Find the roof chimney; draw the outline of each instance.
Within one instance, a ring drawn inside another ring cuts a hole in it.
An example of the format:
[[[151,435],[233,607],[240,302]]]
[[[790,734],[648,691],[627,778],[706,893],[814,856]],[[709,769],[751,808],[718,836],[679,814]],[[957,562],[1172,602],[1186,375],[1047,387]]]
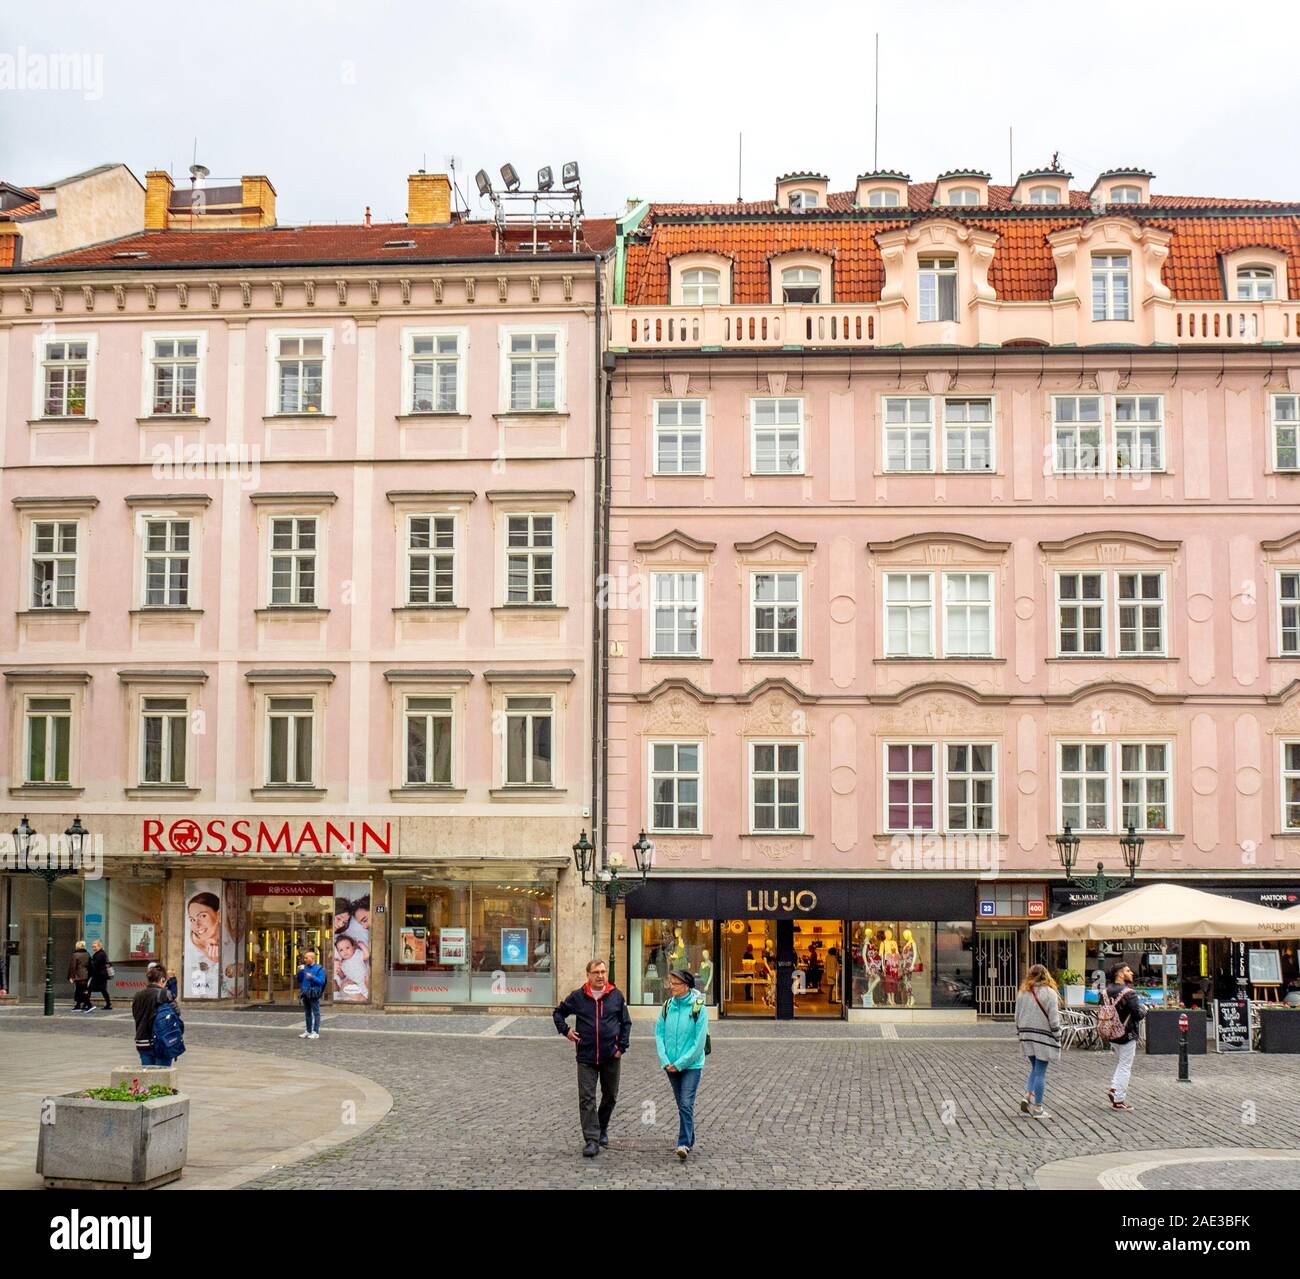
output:
[[[276,192],[268,177],[264,175],[246,175],[241,178],[243,210],[240,217],[240,225],[244,227],[267,227],[276,225]]]
[[[171,202],[174,184],[171,175],[164,171],[148,171],[146,175],[146,184],[144,226],[146,230],[166,230],[168,225],[168,213]]]
[[[448,225],[451,221],[451,186],[448,175],[441,173],[429,174],[422,171],[408,177],[408,200],[407,223],[412,226],[427,225]]]

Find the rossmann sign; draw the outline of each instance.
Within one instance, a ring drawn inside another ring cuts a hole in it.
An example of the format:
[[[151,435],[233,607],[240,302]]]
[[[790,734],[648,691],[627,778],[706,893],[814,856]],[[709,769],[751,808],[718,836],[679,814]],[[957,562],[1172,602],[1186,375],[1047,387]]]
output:
[[[300,822],[253,819],[215,819],[201,823],[189,817],[169,822],[159,819],[144,819],[142,825],[142,851],[178,855],[224,854],[228,855],[347,856],[392,856],[392,831],[390,822],[308,820]]]

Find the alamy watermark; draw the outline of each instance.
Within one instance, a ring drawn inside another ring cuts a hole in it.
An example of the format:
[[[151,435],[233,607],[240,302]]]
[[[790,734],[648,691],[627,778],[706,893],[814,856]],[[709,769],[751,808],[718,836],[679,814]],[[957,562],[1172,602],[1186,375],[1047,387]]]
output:
[[[89,834],[81,840],[79,849],[67,835],[59,833],[48,835],[35,832],[27,839],[25,851],[11,832],[2,832],[0,836],[0,872],[55,870],[82,873],[86,879],[96,880],[103,877],[104,852],[102,835]]]
[[[67,51],[55,53],[42,53],[19,46],[15,51],[0,52],[0,92],[80,92],[86,101],[101,101],[104,91],[104,59],[102,53]]]

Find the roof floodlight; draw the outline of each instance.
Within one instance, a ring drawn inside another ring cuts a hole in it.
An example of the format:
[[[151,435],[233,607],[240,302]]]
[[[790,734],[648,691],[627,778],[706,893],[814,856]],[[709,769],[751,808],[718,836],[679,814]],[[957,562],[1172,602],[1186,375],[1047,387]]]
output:
[[[539,191],[551,191],[554,182],[553,173],[551,166],[546,166],[538,170],[537,179],[537,187]]]
[[[563,163],[562,170],[562,181],[565,188],[577,186],[579,179],[579,167],[577,161],[571,161]]]
[[[503,181],[508,191],[513,191],[518,190],[521,184],[517,172],[512,164],[507,163],[501,166],[500,173]]]
[[[490,180],[485,169],[480,169],[475,176],[477,186],[480,196],[489,196],[492,192],[492,188]]]

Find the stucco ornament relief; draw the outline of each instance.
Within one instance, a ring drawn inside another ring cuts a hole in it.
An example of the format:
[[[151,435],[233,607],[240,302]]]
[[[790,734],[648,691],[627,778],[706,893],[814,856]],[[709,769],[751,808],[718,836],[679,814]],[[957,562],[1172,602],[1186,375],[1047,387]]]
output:
[[[746,710],[740,731],[743,736],[781,735],[807,735],[807,712],[789,696],[780,692],[768,692]]]
[[[921,733],[943,735],[959,732],[966,734],[993,734],[1001,731],[993,714],[962,699],[960,703],[956,697],[939,694],[918,697],[890,710],[882,716],[877,730],[880,734],[904,736]]]
[[[1074,733],[1085,735],[1140,733],[1147,736],[1172,735],[1176,731],[1172,716],[1167,711],[1155,709],[1140,697],[1113,694],[1107,696],[1087,698],[1073,707],[1054,709],[1049,713],[1049,731],[1056,733]]]
[[[700,845],[698,841],[675,839],[665,839],[657,836],[654,840],[654,855],[657,863],[661,859],[674,863],[681,863],[689,856],[693,856],[695,860],[699,860],[698,856]]]
[[[780,862],[794,859],[796,855],[796,846],[793,841],[785,840],[757,840],[755,844],[755,852],[761,857],[772,862]]]
[[[657,700],[645,718],[643,730],[647,733],[661,733],[671,735],[696,733],[703,734],[707,732],[706,719],[702,706],[693,699],[680,692],[666,698]]]

